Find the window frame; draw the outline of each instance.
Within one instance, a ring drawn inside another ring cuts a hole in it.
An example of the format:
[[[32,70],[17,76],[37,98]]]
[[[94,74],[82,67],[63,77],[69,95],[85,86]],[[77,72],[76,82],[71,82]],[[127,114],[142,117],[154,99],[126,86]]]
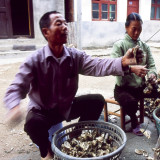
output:
[[[154,14],[154,18],[151,18],[151,14],[150,17],[151,20],[160,20],[160,18],[158,19],[156,17],[157,12],[157,8],[160,8],[160,4],[158,4],[158,0],[155,0],[155,4],[154,2],[153,4],[151,0],[151,9],[152,9],[153,6],[155,9]],[[152,11],[153,10],[151,10],[151,11]]]
[[[91,10],[92,14],[92,21],[117,21],[117,0],[113,1],[109,0],[92,0],[92,5],[93,7],[93,3],[98,3],[99,7],[99,18],[97,19],[93,18],[93,9]],[[107,13],[108,19],[102,19],[102,4],[107,4],[108,6],[108,15]],[[111,5],[114,4],[115,6],[115,19],[111,20],[110,17],[110,12],[111,14],[110,9],[110,5]]]

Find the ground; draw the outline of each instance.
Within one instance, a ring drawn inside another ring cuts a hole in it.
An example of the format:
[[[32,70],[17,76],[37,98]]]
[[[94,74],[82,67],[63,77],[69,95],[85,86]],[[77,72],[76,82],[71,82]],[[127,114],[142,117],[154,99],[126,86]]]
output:
[[[12,58],[10,59],[6,59],[0,60],[0,89],[1,87],[0,94],[0,133],[1,131],[0,138],[0,159],[3,160],[40,160],[39,149],[32,143],[30,139],[23,130],[24,120],[15,127],[9,125],[5,123],[5,118],[6,110],[3,103],[3,98],[7,88],[12,81],[22,61],[20,60]],[[150,155],[153,155],[152,149],[155,145],[156,141],[158,137],[156,127],[149,119],[145,118],[145,122],[143,126],[150,130],[152,134],[151,139],[147,139],[146,137],[140,138],[142,137],[136,137],[131,133],[126,133],[128,141],[124,150],[121,155],[121,159],[127,160],[146,159],[142,156],[135,155],[134,150],[135,148],[147,150]],[[88,77],[80,76],[80,80],[79,89],[77,94],[92,93],[100,93],[104,95],[104,97],[109,97],[113,95],[113,90],[115,82],[115,78],[112,76],[96,78],[98,77]],[[28,99],[23,100],[21,106],[25,117]],[[1,62],[3,61],[7,62],[7,64]],[[158,65],[158,59],[156,59]],[[65,121],[63,125],[66,125]],[[102,55],[106,53],[104,53],[104,51]],[[102,51],[97,51],[100,52]],[[157,57],[157,52],[156,55]]]
[[[38,151],[38,149],[33,145],[28,136],[24,133],[23,128],[24,120],[19,124],[15,127],[12,127],[6,124],[5,121],[5,115],[7,111],[4,107],[3,102],[4,92],[5,94],[6,89],[9,85],[13,79],[13,78],[18,70],[20,63],[13,63],[15,64],[5,65],[1,65],[0,70],[0,84],[1,88],[0,93],[1,102],[0,106],[0,128],[1,132],[0,137],[0,156],[2,160],[6,160],[13,159],[13,157],[17,157],[17,153],[19,155],[26,153],[26,155],[32,151],[34,155],[35,154],[39,154]],[[24,103],[25,106],[25,100],[23,103]]]

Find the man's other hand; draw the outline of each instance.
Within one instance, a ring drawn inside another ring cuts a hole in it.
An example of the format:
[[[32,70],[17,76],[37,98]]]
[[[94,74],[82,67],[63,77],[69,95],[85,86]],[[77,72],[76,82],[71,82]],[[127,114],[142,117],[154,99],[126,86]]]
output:
[[[8,111],[7,115],[6,116],[5,122],[9,124],[9,126],[15,127],[13,126],[15,126],[21,122],[23,117],[22,110],[21,112],[20,106],[17,106]]]

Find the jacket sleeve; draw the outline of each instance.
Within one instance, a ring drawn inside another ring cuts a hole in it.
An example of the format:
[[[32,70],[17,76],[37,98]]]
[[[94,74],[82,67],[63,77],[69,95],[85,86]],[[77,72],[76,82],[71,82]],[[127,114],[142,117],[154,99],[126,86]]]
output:
[[[120,58],[106,58],[102,59],[98,58],[99,57],[94,58],[89,55],[88,55],[84,52],[83,51],[80,55],[80,61],[79,65],[80,63],[79,68],[80,68],[79,73],[82,74],[91,76],[95,76],[100,77],[100,76],[117,75],[123,75],[124,73],[122,67],[122,57]]]
[[[9,109],[11,109],[16,106],[19,105],[20,101],[25,98],[27,93],[29,92],[30,84],[31,81],[33,77],[32,74],[32,64],[31,59],[29,60],[27,60],[20,66],[19,71],[15,76],[14,80],[13,81],[8,88],[5,94],[4,100],[5,106]]]

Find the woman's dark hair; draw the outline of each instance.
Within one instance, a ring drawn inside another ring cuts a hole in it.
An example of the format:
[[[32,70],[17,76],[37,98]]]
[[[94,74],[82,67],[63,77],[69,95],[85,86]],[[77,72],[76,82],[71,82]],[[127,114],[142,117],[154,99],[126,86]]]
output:
[[[130,25],[131,21],[139,21],[143,23],[143,22],[139,14],[137,13],[133,13],[135,12],[132,13],[128,15],[125,23],[125,27],[128,27]]]
[[[50,12],[45,13],[41,18],[39,22],[39,24],[41,32],[42,32],[42,27],[43,28],[49,28],[50,26],[50,17],[48,17],[52,14],[57,14],[61,12],[54,11],[50,11]],[[44,33],[42,33],[42,34],[43,34]]]

